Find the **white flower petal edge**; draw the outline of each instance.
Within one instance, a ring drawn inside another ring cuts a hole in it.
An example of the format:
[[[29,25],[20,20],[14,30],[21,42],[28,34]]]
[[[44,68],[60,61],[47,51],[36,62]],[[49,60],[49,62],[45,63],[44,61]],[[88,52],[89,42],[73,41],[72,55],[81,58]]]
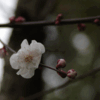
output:
[[[24,39],[21,44],[21,48],[27,48],[29,45],[27,39]]]
[[[20,71],[20,74],[23,78],[27,78],[28,79],[28,78],[31,78],[34,75],[35,72],[34,72],[35,69],[25,69],[25,70],[22,70]],[[18,72],[17,74],[19,74]],[[21,72],[21,71],[23,71]],[[22,73],[23,72],[23,73]]]
[[[39,52],[44,53],[45,52],[45,48],[43,44],[39,43],[38,43],[34,40],[32,40],[32,44],[31,42],[30,46],[32,50],[38,49]],[[35,49],[35,47],[36,47],[36,48]]]
[[[18,58],[18,54],[13,54],[10,58],[10,63],[13,69],[19,69]]]
[[[17,53],[13,54],[10,58],[10,63],[12,67],[12,68],[16,69],[20,69],[19,70],[17,73],[17,75],[21,75],[23,78],[27,78],[27,79],[32,77],[33,75],[34,77],[35,69],[37,69],[41,60],[41,57],[44,52],[45,52],[45,48],[43,44],[39,43],[34,40],[33,39],[31,43],[29,46],[27,39],[24,39],[21,44],[21,48]]]

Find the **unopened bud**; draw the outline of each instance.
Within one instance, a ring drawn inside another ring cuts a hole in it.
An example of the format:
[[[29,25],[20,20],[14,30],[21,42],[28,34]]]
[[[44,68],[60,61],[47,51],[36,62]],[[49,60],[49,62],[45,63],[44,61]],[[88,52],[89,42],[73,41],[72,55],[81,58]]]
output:
[[[5,47],[4,47],[0,49],[0,58],[4,58],[7,54],[8,56],[8,54]]]
[[[66,66],[66,61],[63,59],[59,59],[57,62],[56,69],[63,68]]]
[[[65,78],[67,76],[67,73],[65,71],[62,70],[58,70],[61,71],[61,72],[57,72],[59,76],[60,75],[62,78]],[[62,73],[61,73],[62,72]]]
[[[95,24],[99,25],[100,24],[100,20],[99,19],[95,19],[94,22]]]
[[[15,21],[16,22],[24,22],[25,20],[25,18],[24,18],[20,16],[21,17],[16,18]]]
[[[63,15],[62,14],[58,14],[57,18],[58,17],[60,19],[62,19]]]
[[[68,70],[67,75],[68,77],[73,79],[77,76],[77,72],[73,69],[69,69],[71,70]]]
[[[82,23],[81,23],[77,25],[79,31],[84,31],[86,27],[86,25]]]
[[[62,14],[58,14],[56,18],[55,23],[56,25],[60,24],[60,22],[62,18],[63,15]]]
[[[15,17],[14,16],[10,18],[9,17],[10,23],[11,23],[15,22]]]
[[[57,25],[61,22],[58,20],[56,20],[55,23]]]

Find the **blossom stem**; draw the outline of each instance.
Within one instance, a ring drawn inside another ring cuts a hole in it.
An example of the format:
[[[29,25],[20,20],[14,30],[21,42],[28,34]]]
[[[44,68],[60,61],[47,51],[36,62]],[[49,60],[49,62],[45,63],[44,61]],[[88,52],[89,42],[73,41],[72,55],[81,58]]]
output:
[[[44,26],[53,25],[57,25],[55,23],[55,19],[54,21],[40,21],[30,22],[16,23],[12,24],[10,23],[4,24],[0,24],[0,27],[11,27],[15,28],[18,27],[16,28],[21,27],[19,28],[23,27],[21,28],[25,27],[36,26]],[[66,25],[71,24],[84,23],[94,23],[92,22],[96,19],[100,19],[100,16],[94,16],[90,17],[81,18],[67,19],[63,19],[61,20],[59,25]]]
[[[14,53],[16,53],[16,51],[11,48],[7,45],[0,39],[0,42],[8,49]]]
[[[40,64],[41,67],[45,67],[55,71],[60,73],[68,75],[66,74],[68,73],[63,73],[63,72],[54,68],[47,66],[43,64]],[[12,52],[15,53],[17,52],[11,48],[7,45],[0,39],[0,42],[7,48]]]
[[[40,66],[43,67],[48,68],[55,71],[60,73],[65,74],[67,75],[68,74],[61,71],[51,67],[45,65],[40,63],[39,67]]]
[[[63,73],[63,72],[54,68],[47,66],[43,64],[40,64],[39,66],[48,68],[55,71],[60,73],[68,75],[66,74],[68,73]],[[14,53],[16,53],[16,51],[11,48],[7,45],[0,39],[0,42],[7,48]]]

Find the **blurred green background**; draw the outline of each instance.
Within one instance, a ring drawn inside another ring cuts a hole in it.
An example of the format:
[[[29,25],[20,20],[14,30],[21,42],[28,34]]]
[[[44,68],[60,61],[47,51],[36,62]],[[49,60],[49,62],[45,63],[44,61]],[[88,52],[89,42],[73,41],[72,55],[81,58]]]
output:
[[[48,31],[45,32],[47,33],[46,44],[47,48],[51,49],[57,49],[59,52],[51,52],[53,53],[48,52],[48,55],[45,54],[46,56],[44,61],[49,61],[45,64],[49,64],[51,66],[56,66],[56,63],[57,59],[62,58],[64,58],[68,64],[64,70],[66,71],[72,68],[76,70],[78,74],[79,75],[83,74],[90,70],[91,70],[94,68],[99,67],[100,61],[100,48],[99,50],[100,42],[100,37],[99,39],[100,33],[100,27],[90,23],[91,24],[86,24],[86,30],[82,32],[78,31],[76,23],[75,25],[71,25],[57,26],[59,27],[53,26],[48,26]],[[52,93],[45,96],[44,98],[50,100],[75,100],[95,100],[100,99],[100,89],[99,91],[100,84],[99,71],[98,73],[92,76],[90,76],[80,81],[70,85],[62,89],[56,91]],[[81,18],[86,17],[95,16],[99,15],[100,4],[99,0],[91,0],[93,1],[87,0],[79,0],[75,1],[71,0],[68,1],[64,0],[59,0],[58,2],[57,0],[57,5],[54,12],[53,13],[49,15],[48,14],[49,19],[55,19],[57,14],[60,13],[62,13],[65,19],[66,18]],[[56,86],[64,83],[66,79],[61,79],[60,76],[58,76],[52,72],[51,76],[50,73],[50,72],[46,70],[46,71],[43,72],[43,76],[45,76],[44,80],[46,81],[46,88],[49,87],[56,87]],[[51,34],[57,34],[56,36]],[[64,52],[60,52],[61,51],[66,51]],[[49,59],[47,59],[48,57],[49,54]],[[47,75],[49,76],[47,79]],[[46,72],[47,74],[45,77]],[[55,57],[54,58],[54,59],[51,58]],[[50,37],[51,35],[51,39]],[[48,78],[48,82],[47,80]]]

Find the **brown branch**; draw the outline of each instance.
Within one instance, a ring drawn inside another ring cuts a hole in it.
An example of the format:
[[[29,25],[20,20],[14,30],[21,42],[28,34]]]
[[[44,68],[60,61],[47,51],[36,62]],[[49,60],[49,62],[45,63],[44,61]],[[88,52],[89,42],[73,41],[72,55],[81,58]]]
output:
[[[7,48],[5,49],[9,49],[11,52],[16,53],[16,51],[11,48],[7,45],[0,39],[0,42]]]
[[[65,73],[60,70],[53,68],[49,66],[47,66],[43,64],[40,63],[39,66],[47,68],[60,73],[63,74],[65,74],[67,77],[67,73]],[[0,41],[5,47],[11,51],[11,52],[16,53],[16,51],[12,49],[12,48],[7,45],[0,39]]]
[[[75,79],[71,80],[70,79],[65,83],[64,84],[54,88],[48,89],[50,90],[42,91],[40,92],[25,98],[24,100],[33,100],[41,96],[43,96],[52,92],[56,90],[60,89],[73,83],[81,80],[82,79],[87,78],[85,77],[90,76],[97,73],[99,70],[100,72],[100,67],[96,68],[84,74],[79,76]]]
[[[60,70],[50,67],[40,63],[40,65],[39,66],[47,68],[60,73],[63,74],[65,74],[67,77],[67,73],[65,73]]]
[[[24,27],[37,26],[44,26],[51,25],[55,25],[55,21],[35,21],[33,22],[27,22],[12,24],[11,23],[5,24],[0,24],[0,27],[8,27],[17,28],[15,27],[19,28]],[[100,16],[95,16],[93,17],[80,18],[70,19],[65,19],[61,20],[60,24],[58,25],[66,25],[71,24],[84,23],[94,23],[92,22],[96,19],[100,19]]]

